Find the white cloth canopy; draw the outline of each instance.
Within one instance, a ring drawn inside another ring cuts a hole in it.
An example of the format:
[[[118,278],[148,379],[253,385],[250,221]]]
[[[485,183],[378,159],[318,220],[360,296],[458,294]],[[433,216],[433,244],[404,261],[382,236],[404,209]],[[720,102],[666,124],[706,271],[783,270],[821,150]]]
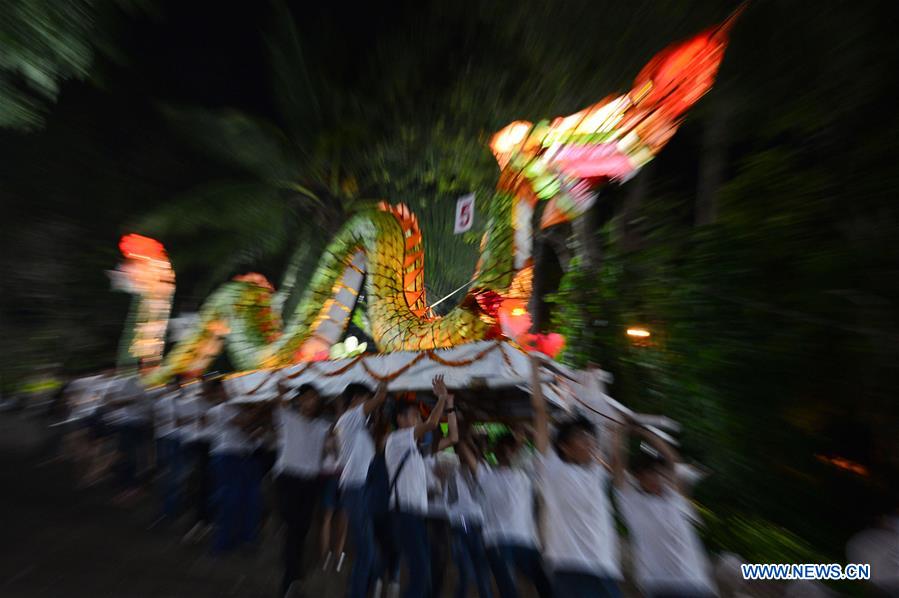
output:
[[[535,355],[540,367],[540,378],[544,397],[552,404],[566,411],[579,410],[592,419],[623,421],[622,414],[637,415],[607,396],[605,384],[611,380],[611,375],[599,369],[573,370],[541,354],[529,354],[504,341],[482,341],[441,350],[360,355],[354,358],[303,363],[276,370],[260,370],[229,376],[225,383],[232,400],[242,402],[264,400],[274,396],[278,380],[284,380],[292,387],[310,383],[326,396],[337,396],[350,383],[363,383],[373,388],[382,380],[386,380],[390,392],[422,391],[430,389],[433,376],[443,374],[449,390],[476,387],[491,389],[517,388],[530,393],[532,374],[531,355]],[[673,423],[666,419],[663,424],[674,427]]]
[[[283,380],[293,387],[311,383],[325,396],[338,396],[350,383],[362,383],[374,388],[382,380],[386,380],[390,392],[429,391],[433,377],[443,373],[448,389],[484,388],[489,390],[518,389],[524,393],[531,393],[532,355],[538,363],[542,391],[546,400],[563,411],[579,411],[603,427],[613,421],[623,422],[626,416],[646,426],[669,442],[675,441],[660,429],[676,431],[679,425],[666,417],[635,414],[606,394],[606,384],[612,381],[611,374],[600,369],[574,370],[538,353],[528,354],[516,346],[504,341],[480,341],[442,350],[365,354],[351,358],[303,363],[273,370],[256,370],[229,375],[224,384],[232,402],[255,402],[275,397],[277,381]],[[116,380],[113,390],[119,395],[136,396],[137,377],[123,377]],[[189,393],[198,392],[199,384],[190,384],[183,390]],[[80,383],[88,386],[98,378],[92,377]]]
[[[261,400],[271,397],[276,390],[277,380],[284,380],[293,387],[305,384],[313,384],[326,396],[338,395],[350,383],[363,383],[373,388],[382,380],[387,380],[390,392],[421,391],[430,389],[433,376],[443,374],[449,389],[467,387],[479,384],[491,388],[504,388],[528,385],[530,377],[530,362],[527,354],[506,343],[489,341],[461,345],[451,349],[380,354],[365,354],[352,358],[302,363],[276,370],[254,371],[227,377],[226,384],[230,396],[247,400]]]

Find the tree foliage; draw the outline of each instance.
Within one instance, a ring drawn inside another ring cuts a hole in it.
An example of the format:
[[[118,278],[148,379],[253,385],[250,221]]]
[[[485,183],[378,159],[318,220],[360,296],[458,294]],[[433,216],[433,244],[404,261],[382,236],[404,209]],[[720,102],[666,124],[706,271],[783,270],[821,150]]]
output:
[[[888,108],[890,96],[883,69],[898,56],[896,43],[872,43],[881,28],[867,11],[837,5],[820,18],[788,11],[773,2],[749,11],[729,53],[721,93],[736,99],[727,146],[729,167],[716,195],[718,217],[711,225],[694,226],[698,167],[685,170],[684,152],[705,160],[697,141],[706,116],[701,112],[653,168],[651,185],[633,218],[641,240],[638,248],[626,248],[618,231],[626,190],[608,195],[599,236],[603,257],[598,281],[573,264],[554,298],[554,325],[569,336],[565,359],[576,365],[596,360],[617,377],[612,391],[616,398],[641,411],[664,413],[684,423],[683,449],[712,471],[697,497],[714,511],[709,528],[713,545],[766,555],[778,543],[786,561],[802,562],[810,547],[840,559],[846,537],[895,504],[897,410],[890,403],[897,372],[893,359],[899,335],[895,312],[899,291],[896,281],[897,247],[893,235],[899,215],[891,190],[896,172],[885,164],[894,153],[899,126]],[[650,344],[631,343],[623,330],[639,323],[653,331]],[[836,467],[826,460],[835,456],[865,467],[860,474]],[[774,40],[758,53],[749,42],[770,30]],[[761,534],[755,548],[739,530]],[[846,513],[847,503],[861,507]]]
[[[10,0],[0,5],[0,42],[4,50],[0,54],[0,127],[24,130],[33,130],[43,125],[45,115],[59,95],[61,86],[65,81],[85,79],[89,76],[98,51],[114,56],[116,49],[104,25],[114,18],[116,11],[146,11],[147,5],[141,0]]]

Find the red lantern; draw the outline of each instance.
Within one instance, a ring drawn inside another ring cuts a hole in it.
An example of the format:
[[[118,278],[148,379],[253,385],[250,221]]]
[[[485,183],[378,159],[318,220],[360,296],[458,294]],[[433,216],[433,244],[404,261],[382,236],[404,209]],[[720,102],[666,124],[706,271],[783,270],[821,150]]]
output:
[[[168,257],[162,244],[154,239],[137,234],[132,233],[124,236],[120,239],[119,248],[123,255],[127,258],[146,259],[150,259],[162,261],[168,261]]]
[[[537,346],[537,350],[542,353],[554,358],[561,352],[565,345],[565,339],[563,335],[556,333],[550,333],[538,335]]]
[[[556,333],[550,333],[548,334],[524,334],[517,339],[518,344],[526,351],[531,352],[538,352],[554,358],[561,352],[565,344],[565,340],[563,335]]]
[[[502,303],[498,311],[499,322],[503,334],[508,338],[513,339],[517,339],[528,332],[532,325],[532,320],[530,315],[527,311],[525,303],[518,299],[506,299]]]

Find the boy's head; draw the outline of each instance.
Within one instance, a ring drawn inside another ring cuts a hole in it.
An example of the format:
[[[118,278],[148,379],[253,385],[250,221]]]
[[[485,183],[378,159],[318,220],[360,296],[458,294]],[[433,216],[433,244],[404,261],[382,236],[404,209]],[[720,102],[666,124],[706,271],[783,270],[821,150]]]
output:
[[[498,464],[505,467],[510,466],[519,447],[517,439],[509,432],[498,437],[494,444],[494,451]]]
[[[341,396],[341,403],[344,410],[355,407],[363,403],[371,397],[374,393],[367,385],[359,383],[350,383],[344,390]]]
[[[165,385],[166,391],[171,392],[177,392],[181,387],[181,380],[179,376],[174,376],[169,379]]]
[[[631,468],[632,473],[643,491],[651,494],[660,495],[663,493],[665,484],[664,478],[666,467],[666,461],[659,455],[650,453],[645,450],[640,450],[634,459]]]
[[[585,465],[591,463],[594,459],[597,447],[595,426],[587,419],[580,415],[572,419],[561,423],[557,426],[555,438],[555,449],[560,458],[566,462],[578,465]]]
[[[412,427],[416,426],[422,421],[418,403],[404,401],[402,402],[397,402],[394,417],[394,424],[397,429]]]
[[[228,397],[223,383],[225,378],[221,374],[213,373],[203,377],[202,382],[202,396],[208,401],[214,403],[221,403],[227,401]]]
[[[323,407],[323,400],[317,388],[313,385],[307,383],[300,386],[296,391],[295,398],[298,399],[300,413],[305,416],[311,418],[317,417],[321,414]]]

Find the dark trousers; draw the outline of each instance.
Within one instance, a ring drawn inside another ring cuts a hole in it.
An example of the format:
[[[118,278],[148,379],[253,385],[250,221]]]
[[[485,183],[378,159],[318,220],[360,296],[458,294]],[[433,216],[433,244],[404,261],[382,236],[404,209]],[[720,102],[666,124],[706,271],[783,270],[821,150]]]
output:
[[[303,478],[282,473],[277,480],[279,495],[279,506],[285,526],[285,531],[282,556],[284,573],[282,584],[282,595],[286,594],[291,584],[300,579],[304,542],[312,522],[313,513],[321,493],[321,485],[318,478]]]
[[[375,578],[384,580],[385,584],[399,580],[399,574],[400,562],[399,551],[393,531],[392,513],[379,513],[372,516],[374,535],[377,547],[378,557],[375,564]]]
[[[261,512],[261,478],[257,471],[257,463],[250,454],[233,454],[228,453],[213,455],[211,461],[215,481],[216,527],[212,551],[217,554],[225,553],[240,545],[254,542],[257,534]]]
[[[206,441],[194,441],[185,445],[183,452],[191,464],[190,486],[196,522],[212,523],[212,496],[213,488],[212,473],[210,463],[210,444]]]
[[[553,591],[555,596],[567,598],[621,598],[621,593],[617,581],[608,577],[598,576],[580,572],[556,571],[553,576]]]
[[[156,451],[159,491],[162,501],[163,513],[166,517],[173,518],[179,514],[182,471],[182,463],[180,442],[176,437],[171,435],[156,439]]]
[[[266,476],[272,469],[277,459],[277,451],[263,447],[261,447],[254,450],[253,455],[256,460],[260,475],[262,477]]]
[[[355,556],[350,577],[348,594],[350,598],[365,598],[376,569],[376,548],[372,520],[366,496],[366,490],[364,486],[358,487],[347,487],[342,490],[341,499],[348,520],[350,535],[355,551]]]
[[[254,451],[253,456],[256,461],[258,474],[260,479],[260,486],[262,489],[261,524],[264,528],[265,523],[271,515],[274,505],[264,498],[269,494],[268,490],[270,477],[268,477],[277,459],[277,452],[267,447],[259,447]]]
[[[426,524],[424,516],[409,513],[393,512],[392,515],[394,536],[401,559],[405,561],[408,569],[409,579],[409,584],[403,596],[407,598],[426,598],[430,590],[430,573],[429,550]]]
[[[479,595],[482,598],[491,598],[492,594],[489,569],[481,535],[481,526],[464,525],[466,526],[454,526],[452,528],[452,553],[458,572],[455,594],[456,598],[463,598],[468,595],[468,587],[473,578],[477,586]]]
[[[149,450],[148,437],[148,429],[145,425],[139,424],[125,423],[117,426],[117,442],[120,459],[118,465],[118,475],[120,484],[126,489],[137,489],[140,485],[139,475],[145,470],[147,462],[147,455]]]
[[[501,598],[518,598],[519,594],[517,589],[516,575],[520,573],[527,577],[533,584],[540,598],[552,596],[551,585],[544,568],[540,554],[535,548],[527,546],[501,544],[486,548],[487,555]]]
[[[430,552],[431,574],[431,598],[439,598],[443,590],[444,577],[447,565],[451,542],[450,527],[447,519],[438,517],[427,517],[427,521]]]

